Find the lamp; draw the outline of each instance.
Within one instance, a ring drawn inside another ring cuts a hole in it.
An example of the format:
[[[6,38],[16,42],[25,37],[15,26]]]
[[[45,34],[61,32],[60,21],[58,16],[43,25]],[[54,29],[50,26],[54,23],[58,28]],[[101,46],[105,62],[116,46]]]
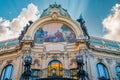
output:
[[[77,56],[76,59],[77,63],[79,64],[83,64],[83,56],[79,55],[81,56]]]
[[[28,55],[25,57],[24,64],[24,71],[22,75],[20,80],[29,80],[29,79],[31,75],[31,70],[32,58],[30,55]]]
[[[86,80],[86,78],[89,80],[87,72],[83,68],[84,63],[83,63],[83,56],[81,55],[76,56],[77,67],[79,71],[78,71],[77,76],[80,78],[80,80]],[[87,77],[85,78],[85,77]]]
[[[24,61],[25,63],[24,67],[25,66],[30,66],[32,63],[32,57],[30,56],[26,56]]]

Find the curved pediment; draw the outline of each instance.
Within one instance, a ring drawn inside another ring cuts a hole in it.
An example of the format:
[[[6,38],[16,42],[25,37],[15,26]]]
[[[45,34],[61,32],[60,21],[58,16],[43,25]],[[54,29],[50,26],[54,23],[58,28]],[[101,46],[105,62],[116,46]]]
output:
[[[54,14],[50,16],[47,16],[39,19],[32,24],[27,31],[25,35],[26,36],[30,36],[32,40],[34,40],[36,36],[43,37],[45,38],[45,34],[46,35],[50,36],[55,37],[55,35],[57,32],[57,30],[59,34],[59,31],[61,35],[62,33],[62,38],[64,39],[60,40],[55,40],[55,38],[51,40],[54,41],[59,42],[63,42],[67,40],[69,42],[74,42],[75,40],[76,39],[80,39],[80,36],[83,35],[82,29],[81,28],[79,24],[70,18],[65,17],[56,15],[57,14]],[[37,35],[39,34],[43,34],[39,31],[42,30],[43,30],[44,34],[44,36]],[[71,39],[74,39],[74,41],[72,41],[68,40],[68,37],[71,37],[69,38],[74,37]],[[54,15],[55,16],[57,17],[53,17],[53,16]],[[49,42],[49,41],[50,40],[46,41]]]

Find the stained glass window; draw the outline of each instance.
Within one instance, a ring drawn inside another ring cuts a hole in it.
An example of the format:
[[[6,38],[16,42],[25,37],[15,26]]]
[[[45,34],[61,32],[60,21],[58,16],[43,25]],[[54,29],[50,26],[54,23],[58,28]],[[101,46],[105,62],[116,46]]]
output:
[[[14,71],[14,69],[13,65],[10,64],[6,66],[3,70],[1,76],[1,80],[12,80],[13,75]]]

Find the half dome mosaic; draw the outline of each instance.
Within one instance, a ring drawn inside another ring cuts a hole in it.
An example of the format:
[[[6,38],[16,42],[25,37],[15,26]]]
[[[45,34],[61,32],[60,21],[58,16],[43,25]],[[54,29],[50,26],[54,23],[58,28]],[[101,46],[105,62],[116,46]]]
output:
[[[34,40],[35,38],[35,43],[42,44],[44,42],[65,42],[72,43],[76,41],[76,37],[74,31],[66,25],[61,23],[52,23],[44,25],[38,29],[35,33]]]

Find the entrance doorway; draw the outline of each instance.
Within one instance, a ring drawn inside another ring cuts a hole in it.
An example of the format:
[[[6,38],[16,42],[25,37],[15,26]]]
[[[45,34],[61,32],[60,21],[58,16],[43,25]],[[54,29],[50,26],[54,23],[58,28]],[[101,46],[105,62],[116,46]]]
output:
[[[62,77],[63,76],[62,67],[62,63],[58,60],[53,60],[49,62],[48,67],[48,77]]]

